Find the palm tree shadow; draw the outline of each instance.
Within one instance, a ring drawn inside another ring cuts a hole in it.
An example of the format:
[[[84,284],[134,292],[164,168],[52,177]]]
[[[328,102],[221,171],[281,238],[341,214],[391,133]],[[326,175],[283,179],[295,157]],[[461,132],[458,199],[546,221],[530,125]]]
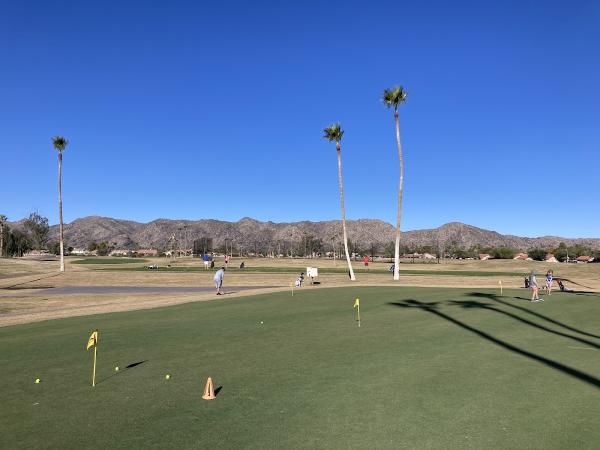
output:
[[[440,302],[422,302],[412,299],[396,302],[388,302],[388,304],[394,306],[402,308],[416,308],[432,314],[458,326],[498,346],[564,373],[578,379],[595,387],[600,389],[600,379],[588,374],[555,361],[522,349],[495,337],[485,332],[471,326],[440,311],[438,306]]]
[[[551,329],[539,324],[530,321],[515,314],[497,308],[493,305],[474,301],[449,301],[448,303],[451,305],[459,306],[466,309],[482,309],[495,312],[506,316],[532,327],[557,335],[591,346],[597,349],[600,349],[600,345],[592,341]]]
[[[580,330],[576,328],[563,323],[549,317],[523,307],[518,305],[516,305],[501,299],[497,295],[489,293],[472,292],[467,294],[472,297],[482,298],[486,298],[510,307],[519,310],[547,321],[556,325],[577,333],[591,337],[600,339],[600,336]],[[514,297],[520,299],[522,297]]]
[[[597,293],[590,291],[579,291],[575,292],[569,292],[575,295],[582,296],[588,296],[597,297],[598,295]]]

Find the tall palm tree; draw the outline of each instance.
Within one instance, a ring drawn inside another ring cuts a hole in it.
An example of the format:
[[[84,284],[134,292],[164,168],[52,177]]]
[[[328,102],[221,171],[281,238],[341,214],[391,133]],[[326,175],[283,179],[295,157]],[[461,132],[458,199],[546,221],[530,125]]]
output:
[[[341,128],[340,123],[334,124],[324,129],[324,138],[331,142],[335,140],[336,145],[338,164],[338,176],[340,195],[340,200],[342,220],[343,235],[346,258],[348,265],[350,278],[353,282],[356,279],[354,273],[351,263],[348,248],[348,242],[346,224],[344,200],[342,176],[341,149],[341,145],[340,143],[344,132]]]
[[[397,86],[391,89],[385,89],[382,96],[382,99],[386,107],[394,109],[395,128],[397,148],[399,160],[399,183],[398,194],[397,217],[395,248],[394,271],[393,280],[399,280],[399,258],[400,236],[401,213],[403,192],[403,178],[404,166],[401,142],[400,139],[400,130],[398,109],[400,105],[406,101],[407,93],[402,86]]]
[[[4,244],[4,224],[7,220],[7,216],[0,214],[0,257],[4,256],[3,250]]]
[[[68,144],[68,140],[61,136],[56,136],[52,138],[53,146],[58,151],[58,189],[59,211],[59,233],[60,255],[60,272],[64,272],[65,269],[64,264],[64,250],[63,227],[62,204],[62,154]]]

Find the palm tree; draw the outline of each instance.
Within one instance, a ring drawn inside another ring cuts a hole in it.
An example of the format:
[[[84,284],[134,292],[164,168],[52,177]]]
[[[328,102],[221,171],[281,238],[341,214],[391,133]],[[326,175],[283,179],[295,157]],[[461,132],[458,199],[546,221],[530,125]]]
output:
[[[400,236],[401,213],[403,190],[403,177],[404,167],[402,149],[400,138],[400,130],[398,110],[399,106],[406,101],[407,93],[402,86],[397,86],[391,89],[385,89],[382,96],[383,101],[386,107],[394,109],[394,114],[396,138],[399,161],[399,179],[396,232],[395,247],[394,272],[393,279],[399,281],[399,258]]]
[[[61,136],[56,136],[52,138],[53,146],[58,152],[58,188],[59,210],[59,233],[60,255],[60,272],[64,272],[64,250],[63,227],[62,204],[62,153],[68,144],[68,140]]]
[[[350,279],[354,282],[355,277],[351,263],[348,248],[348,240],[347,235],[345,213],[344,200],[342,176],[341,149],[341,145],[340,143],[344,132],[341,128],[340,123],[334,124],[324,129],[324,138],[331,142],[335,140],[336,145],[338,164],[338,176],[340,195],[340,200],[342,220],[343,236],[346,258],[348,264]]]
[[[4,224],[7,220],[7,216],[0,214],[0,257],[3,257],[4,253],[3,254],[4,240]]]

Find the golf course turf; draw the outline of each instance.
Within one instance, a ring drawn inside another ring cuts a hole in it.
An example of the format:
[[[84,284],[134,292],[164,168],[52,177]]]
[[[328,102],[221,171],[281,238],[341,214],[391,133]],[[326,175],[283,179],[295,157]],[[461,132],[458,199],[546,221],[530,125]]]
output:
[[[526,290],[456,289],[376,287],[349,288],[297,290],[294,296],[286,292],[193,303],[154,309],[65,319],[0,328],[0,448],[8,448],[442,448],[597,448],[600,444],[600,294],[568,294],[558,292],[533,305]],[[84,349],[91,331],[99,328],[97,386],[91,388],[92,352]],[[206,401],[201,398],[208,375],[218,389],[216,400]],[[356,297],[361,298],[361,325],[359,329],[353,304]]]

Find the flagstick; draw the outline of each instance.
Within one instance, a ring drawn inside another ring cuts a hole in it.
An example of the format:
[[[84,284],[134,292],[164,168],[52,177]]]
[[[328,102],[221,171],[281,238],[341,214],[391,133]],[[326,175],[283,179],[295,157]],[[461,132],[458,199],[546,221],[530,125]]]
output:
[[[500,287],[500,292],[502,296],[503,293],[503,289],[502,282],[500,279],[499,283]]]
[[[358,323],[358,327],[362,326],[361,325],[360,312],[360,305],[357,306]]]
[[[94,388],[95,384],[96,364],[96,355],[97,347],[95,344],[94,349],[94,357],[93,372],[92,385]]]

